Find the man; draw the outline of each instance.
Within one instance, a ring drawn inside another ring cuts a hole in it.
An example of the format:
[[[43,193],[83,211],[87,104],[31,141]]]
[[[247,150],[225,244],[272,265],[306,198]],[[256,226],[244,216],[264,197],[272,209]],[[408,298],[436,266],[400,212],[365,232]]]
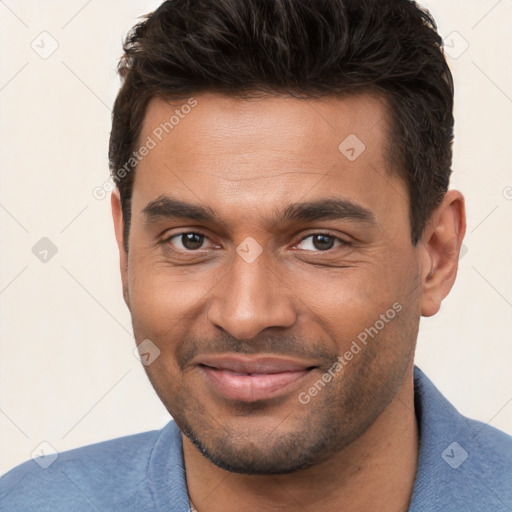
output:
[[[2,477],[2,510],[199,511],[345,510],[350,511],[512,511],[512,437],[491,427],[462,417],[413,363],[420,316],[434,316],[455,281],[458,257],[466,226],[463,194],[448,188],[451,164],[453,85],[433,19],[410,0],[169,0],[128,35],[120,68],[123,84],[114,106],[110,151],[112,177],[117,186],[111,200],[125,299],[132,316],[135,338],[150,381],[174,420],[162,429],[65,452],[45,471],[31,460]]]

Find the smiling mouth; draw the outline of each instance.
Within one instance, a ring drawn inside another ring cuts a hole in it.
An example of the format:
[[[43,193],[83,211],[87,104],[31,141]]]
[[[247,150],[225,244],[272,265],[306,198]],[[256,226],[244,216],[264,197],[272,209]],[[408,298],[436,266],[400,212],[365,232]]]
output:
[[[252,360],[246,360],[235,358],[224,358],[196,364],[212,391],[223,398],[230,400],[250,402],[265,400],[291,392],[300,385],[303,380],[317,367],[306,363],[290,360],[263,358]]]

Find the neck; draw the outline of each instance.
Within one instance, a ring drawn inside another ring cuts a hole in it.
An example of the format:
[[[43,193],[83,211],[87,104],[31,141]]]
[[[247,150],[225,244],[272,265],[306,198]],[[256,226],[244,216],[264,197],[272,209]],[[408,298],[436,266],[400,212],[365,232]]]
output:
[[[264,512],[304,509],[311,510],[326,507],[336,510],[349,510],[353,512],[364,512],[377,509],[381,512],[407,512],[414,485],[418,454],[418,431],[414,408],[413,376],[411,372],[404,381],[400,391],[395,398],[364,434],[340,452],[334,453],[330,459],[306,469],[283,475],[243,475],[229,472],[219,468],[208,460],[183,436],[183,448],[189,496],[198,512],[253,510]]]

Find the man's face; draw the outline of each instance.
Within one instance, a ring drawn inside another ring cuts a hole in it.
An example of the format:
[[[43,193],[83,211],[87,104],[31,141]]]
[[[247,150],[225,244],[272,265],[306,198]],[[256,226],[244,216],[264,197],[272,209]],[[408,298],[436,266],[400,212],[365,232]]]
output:
[[[182,431],[218,466],[237,472],[259,474],[288,472],[324,461],[362,435],[388,405],[397,400],[407,378],[411,376],[414,349],[421,310],[421,282],[417,251],[411,244],[407,189],[385,157],[388,138],[387,111],[380,99],[367,95],[304,101],[288,97],[241,100],[210,94],[196,96],[197,106],[180,110],[179,122],[166,134],[154,129],[169,120],[181,104],[154,99],[148,107],[140,140],[141,146],[151,137],[156,143],[139,164],[135,175],[127,265],[123,269],[124,293],[131,312],[137,344],[149,338],[161,353],[146,369],[153,386]],[[192,208],[176,207],[172,200],[189,204]]]

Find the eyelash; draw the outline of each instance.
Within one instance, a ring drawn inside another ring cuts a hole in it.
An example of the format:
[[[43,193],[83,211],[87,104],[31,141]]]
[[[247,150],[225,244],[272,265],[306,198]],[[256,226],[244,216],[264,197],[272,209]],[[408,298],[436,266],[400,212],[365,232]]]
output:
[[[309,238],[320,235],[330,238],[339,243],[338,247],[343,246],[350,246],[351,243],[339,237],[327,232],[315,232],[307,235],[300,240],[299,244],[303,242]],[[191,231],[185,231],[172,235],[166,238],[161,242],[164,244],[171,244],[172,239],[178,238],[184,235],[191,234],[198,235],[204,237],[204,239],[208,239],[208,236],[203,234],[199,232]],[[332,252],[337,246],[330,248],[323,251],[319,250],[310,250],[306,252],[309,252],[325,253]],[[185,249],[174,249],[179,252],[183,252],[192,253],[201,251],[202,249],[191,250]]]

